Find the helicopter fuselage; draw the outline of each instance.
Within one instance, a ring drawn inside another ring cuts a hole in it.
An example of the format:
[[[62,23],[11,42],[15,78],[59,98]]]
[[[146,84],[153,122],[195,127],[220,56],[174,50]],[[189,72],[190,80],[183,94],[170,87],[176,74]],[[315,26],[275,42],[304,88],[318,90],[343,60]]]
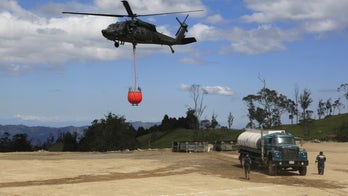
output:
[[[137,19],[137,20],[118,22],[111,24],[105,29],[102,30],[103,36],[109,40],[113,41],[116,43],[121,42],[121,44],[125,42],[136,44],[152,44],[171,45],[180,44],[175,38],[165,35],[161,33],[157,32],[155,25],[153,25]]]

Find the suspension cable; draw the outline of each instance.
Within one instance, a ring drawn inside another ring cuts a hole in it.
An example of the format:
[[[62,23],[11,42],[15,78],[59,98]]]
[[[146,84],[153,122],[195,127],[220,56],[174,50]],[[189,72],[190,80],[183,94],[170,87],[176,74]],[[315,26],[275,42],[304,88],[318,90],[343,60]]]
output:
[[[132,90],[136,91],[137,87],[136,89],[137,82],[136,84],[136,46],[137,45],[133,44],[133,56],[134,60],[133,58],[134,70],[134,89]]]

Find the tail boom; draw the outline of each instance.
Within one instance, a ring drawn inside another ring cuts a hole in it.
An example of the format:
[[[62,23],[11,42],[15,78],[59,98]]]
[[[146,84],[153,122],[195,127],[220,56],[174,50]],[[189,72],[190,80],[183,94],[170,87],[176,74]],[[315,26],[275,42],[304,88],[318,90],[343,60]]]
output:
[[[180,42],[180,44],[184,45],[196,42],[197,41],[194,37],[191,37],[187,38],[183,38]]]

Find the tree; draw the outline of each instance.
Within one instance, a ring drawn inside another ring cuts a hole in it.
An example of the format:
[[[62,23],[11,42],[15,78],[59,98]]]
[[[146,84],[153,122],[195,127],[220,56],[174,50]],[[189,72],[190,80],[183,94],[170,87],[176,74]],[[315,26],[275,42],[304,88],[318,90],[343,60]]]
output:
[[[338,93],[339,92],[342,92],[343,93],[345,98],[348,100],[348,83],[344,83],[346,84],[341,84],[340,87],[337,88]]]
[[[331,98],[329,98],[326,102],[325,106],[326,108],[326,114],[327,116],[331,116],[332,112],[332,107]]]
[[[300,105],[303,111],[302,114],[302,120],[306,120],[306,117],[308,117],[308,115],[306,115],[306,112],[308,108],[313,101],[314,100],[310,97],[311,95],[311,93],[309,89],[304,89],[303,94],[300,95],[300,100],[299,98],[300,104]]]
[[[91,126],[88,127],[80,141],[81,150],[88,151],[109,151],[113,150],[134,149],[137,147],[136,135],[136,131],[130,124],[126,122],[126,119],[122,116],[120,117],[111,113],[110,113],[103,119],[93,121]]]
[[[337,101],[336,99],[332,105],[333,109],[333,113],[335,113],[336,108],[338,110],[338,114],[340,114],[341,109],[345,107],[344,106],[340,101],[340,98],[337,99]]]
[[[293,123],[294,116],[298,116],[298,111],[296,107],[296,103],[293,101],[289,99],[288,102],[289,100],[288,106],[289,118],[291,122],[292,125]]]
[[[310,90],[306,89],[304,89],[303,94],[300,95],[300,100],[299,98],[301,108],[302,108],[301,120],[300,123],[303,127],[304,136],[307,137],[311,136],[310,135],[310,126],[312,122],[311,120],[311,116],[313,112],[314,111],[308,110],[308,109],[313,100],[310,96],[311,96],[311,94]]]
[[[207,119],[203,119],[205,120],[201,120],[200,124],[200,128],[207,129],[209,129],[211,126],[211,122]]]
[[[4,132],[2,135],[2,137],[0,139],[0,152],[7,152],[11,151],[11,143],[10,134],[8,132]]]
[[[321,118],[321,117],[325,115],[325,111],[326,109],[324,101],[321,99],[320,98],[318,105],[317,113],[318,115],[319,121]]]
[[[192,96],[194,103],[194,107],[192,108],[194,111],[194,113],[198,120],[200,120],[202,115],[203,114],[205,109],[206,109],[206,105],[203,105],[203,103],[204,95],[208,93],[201,88],[200,89],[200,85],[196,84],[192,84],[189,90]]]
[[[233,125],[234,117],[230,111],[228,117],[227,123],[228,121],[228,129],[231,129],[232,125]]]
[[[174,118],[169,118],[168,114],[167,116],[166,114],[162,120],[161,125],[161,130],[164,131],[168,131],[176,128],[175,126],[176,122],[176,119]]]
[[[277,126],[281,125],[281,115],[286,112],[290,112],[290,105],[294,105],[294,102],[286,97],[286,96],[281,94],[274,90],[271,90],[267,88],[263,88],[255,95],[248,95],[242,99],[247,103],[248,109],[248,113],[249,121],[247,127],[255,127],[254,121],[258,121],[258,126],[268,127]]]
[[[297,84],[296,83],[294,91],[295,97],[295,105],[296,111],[295,109],[296,113],[295,111],[296,119],[296,124],[300,123],[299,122],[298,106],[299,104],[298,105],[299,99],[299,88]]]
[[[137,137],[148,134],[150,132],[144,128],[145,127],[140,126],[137,131],[137,133],[136,137]]]
[[[31,151],[32,149],[31,141],[28,138],[27,134],[17,134],[12,137],[11,145],[12,149],[10,150],[15,151]]]
[[[63,134],[62,143],[63,141],[63,151],[77,151],[78,149],[77,134],[75,131],[72,135],[70,132],[67,132]]]
[[[211,124],[212,125],[210,125],[212,129],[215,129],[218,124],[218,121],[215,119],[217,119],[217,115],[213,113],[212,115]]]
[[[187,122],[186,128],[191,129],[196,129],[198,128],[199,122],[197,116],[195,115],[195,111],[192,109],[188,109],[188,111],[186,113],[186,124]]]

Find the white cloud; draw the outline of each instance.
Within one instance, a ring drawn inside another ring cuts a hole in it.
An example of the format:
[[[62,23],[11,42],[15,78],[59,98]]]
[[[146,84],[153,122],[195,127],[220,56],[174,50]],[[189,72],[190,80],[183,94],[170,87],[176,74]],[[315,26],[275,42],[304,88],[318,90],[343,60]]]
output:
[[[151,1],[145,0],[131,0],[133,1],[128,1],[132,9],[133,13],[138,14],[142,14],[161,13],[165,12],[186,11],[200,9],[206,9],[204,5],[202,4],[200,0],[194,0],[190,1],[182,0],[154,0],[150,2]],[[126,10],[124,9],[123,5],[120,1],[100,0],[96,0],[95,3],[98,8],[100,8],[105,11],[114,12],[112,13],[117,12],[120,14],[127,14]]]
[[[339,24],[338,22],[333,20],[328,19],[326,20],[315,21],[309,22],[305,22],[303,26],[304,26],[304,29],[308,32],[318,33],[322,32],[333,31],[337,29],[339,29]]]
[[[219,53],[224,54],[235,52],[252,55],[277,51],[286,50],[286,42],[291,42],[300,40],[307,34],[322,35],[322,33],[340,30],[348,27],[348,1],[340,0],[320,0],[316,1],[308,0],[269,0],[265,1],[253,0],[246,0],[245,5],[252,13],[240,17],[241,21],[240,26],[231,27],[225,28],[225,26],[209,25],[201,23],[196,24],[190,29],[190,33],[197,38],[198,41],[228,41],[229,45],[221,45]],[[206,22],[220,21],[225,20],[218,14],[207,17]],[[248,24],[248,29],[246,29],[243,23],[255,23],[253,24]],[[186,60],[193,60],[191,58]]]
[[[186,91],[190,91],[192,87],[190,86],[192,85],[182,84],[180,85],[180,89]]]
[[[284,42],[289,41],[299,40],[301,36],[297,31],[293,30],[283,30],[280,28],[270,25],[260,25],[256,28],[248,30],[236,27],[229,29],[220,29],[213,26],[200,23],[198,23],[191,28],[190,32],[192,36],[196,37],[198,41],[228,41],[233,51],[235,52],[254,55],[254,54],[267,53],[267,52],[285,50]],[[192,57],[186,60],[193,60]],[[221,47],[225,50],[227,48]]]
[[[225,20],[220,14],[217,14],[207,17],[207,22],[209,23],[213,23],[213,24],[217,23],[221,23],[225,22]]]
[[[40,125],[41,126],[55,126],[59,127],[68,125],[77,126],[83,126],[87,125],[90,121],[89,119],[94,118],[92,117],[88,117],[84,119],[79,116],[78,117],[74,116],[66,116],[62,117],[58,116],[36,115],[28,114],[17,114],[12,117],[14,118],[6,119],[6,121],[12,122],[9,124],[22,124],[34,126]]]
[[[115,18],[87,16],[61,15],[61,11],[81,11],[115,13],[126,13],[122,3],[108,0],[96,0],[91,4],[82,4],[71,2],[65,4],[61,3],[48,3],[36,8],[35,14],[20,7],[16,1],[6,0],[0,2],[0,71],[13,72],[24,72],[38,69],[43,70],[53,70],[44,66],[51,67],[74,61],[85,62],[92,60],[113,60],[127,57],[128,50],[118,50],[113,47],[113,43],[107,40],[99,32],[109,24],[115,22]],[[219,26],[221,22],[228,21],[218,13],[208,16],[205,21],[210,24],[198,23],[191,27],[187,36],[195,36],[198,42],[220,42],[220,51],[236,52],[247,54],[258,54],[287,49],[285,43],[300,39],[306,33],[313,33],[318,34],[343,29],[348,26],[348,1],[344,0],[270,0],[266,1],[252,0],[245,0],[245,4],[252,14],[241,16],[240,26],[223,25]],[[134,0],[129,2],[134,12],[140,14],[177,11],[185,10],[208,9],[200,0],[189,1],[183,0],[156,0],[151,2],[143,0]],[[149,46],[142,46],[138,48],[150,48],[155,50],[144,50],[144,56],[155,52],[168,52],[168,48]],[[202,64],[198,55],[182,58],[181,62],[193,64]],[[158,31],[168,35],[176,31],[169,26],[157,26]],[[190,16],[204,16],[207,11],[196,13],[190,13]],[[248,29],[243,26],[243,22],[256,24],[248,24]]]
[[[264,53],[268,52],[275,51],[285,50],[284,41],[292,41],[296,40],[300,38],[296,31],[285,31],[279,28],[268,25],[260,25],[257,29],[253,29],[248,31],[242,30],[244,29],[236,28],[232,29],[229,33],[229,40],[231,41],[231,45],[234,51],[242,53],[251,54],[255,54]]]
[[[202,54],[198,52],[191,52],[193,53],[189,56],[185,57],[181,59],[180,58],[180,63],[194,65],[202,65],[208,63],[204,61],[201,56]]]
[[[223,39],[227,35],[221,30],[223,29],[219,29],[211,25],[201,24],[203,23],[200,23],[193,25],[191,29],[189,29],[189,35],[192,36],[197,37],[195,38],[199,41],[215,41]]]
[[[35,115],[29,115],[17,114],[13,117],[20,119],[20,120],[29,121],[41,121],[45,122],[50,121],[60,121],[60,118],[56,117],[39,116]]]
[[[62,15],[60,11],[93,11],[90,5],[86,5],[75,3],[60,4],[58,3],[49,3],[36,8],[38,15],[24,9],[15,1],[6,0],[0,2],[0,71],[4,71],[10,73],[21,73],[38,69],[44,69],[46,65],[50,71],[50,67],[60,65],[73,61],[84,62],[92,60],[113,60],[127,57],[125,50],[118,50],[113,47],[113,43],[105,39],[101,34],[101,30],[105,28],[110,24],[115,22],[115,18],[111,17],[78,16],[74,15]],[[204,5],[199,1],[167,1],[149,2],[142,0],[130,1],[130,3],[135,12],[141,14],[183,10],[204,9]],[[101,11],[110,13],[121,12],[127,14],[121,2],[101,0],[96,0],[94,7],[97,12]],[[169,31],[166,27],[160,26],[158,28],[160,32],[169,33]],[[49,14],[45,16],[48,9],[56,14]],[[158,49],[152,52],[158,52]],[[71,5],[71,9],[67,8]]]
[[[233,96],[234,94],[234,93],[229,87],[217,86],[203,86],[205,87],[200,87],[201,92],[204,94],[218,95],[227,96]],[[180,89],[186,91],[191,91],[192,89],[192,85],[182,84],[181,83]]]
[[[270,0],[266,1],[252,0],[246,0],[246,6],[254,13],[240,17],[245,21],[248,22],[264,23],[263,24],[279,22],[294,22],[299,26],[304,26],[308,32],[323,32],[339,30],[348,26],[348,1],[344,0],[319,0],[315,1],[311,0]]]
[[[13,1],[10,3],[1,3],[0,20],[1,25],[0,30],[0,70],[4,70],[10,72],[24,72],[27,70],[41,69],[52,70],[48,67],[56,66],[72,60],[86,61],[90,59],[108,60],[116,58],[123,55],[114,52],[114,48],[106,43],[108,43],[101,35],[100,30],[104,28],[114,20],[109,18],[83,16],[85,17],[72,16],[49,19],[37,16],[22,9]],[[44,68],[45,64],[48,68]]]
[[[205,93],[209,94],[222,95],[226,96],[230,96],[234,95],[234,93],[229,87],[217,86],[205,86],[207,87],[202,87],[202,89]]]

